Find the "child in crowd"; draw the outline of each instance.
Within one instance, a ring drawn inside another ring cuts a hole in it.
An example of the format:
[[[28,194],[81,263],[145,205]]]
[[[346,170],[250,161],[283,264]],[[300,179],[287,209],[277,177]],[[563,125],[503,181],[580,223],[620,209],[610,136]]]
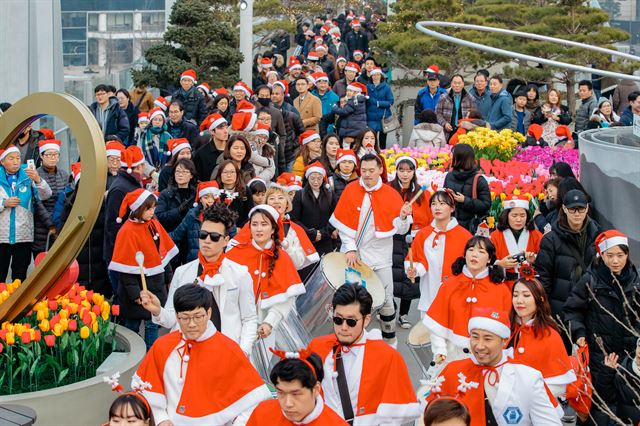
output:
[[[262,179],[257,177],[249,181],[248,185],[252,195],[253,201],[255,205],[264,204],[266,199],[265,197],[267,188],[267,183]]]

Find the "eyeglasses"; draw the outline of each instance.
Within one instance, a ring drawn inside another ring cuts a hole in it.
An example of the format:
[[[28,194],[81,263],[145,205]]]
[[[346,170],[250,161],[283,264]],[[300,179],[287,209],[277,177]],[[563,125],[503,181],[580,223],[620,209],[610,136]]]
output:
[[[44,157],[47,158],[57,158],[61,155],[58,153],[46,153],[41,155]]]
[[[345,321],[349,327],[352,328],[356,326],[357,324],[362,318],[358,319],[348,318],[348,319],[337,316],[333,316],[333,323],[338,326],[341,326]]]
[[[577,207],[573,208],[567,208],[567,210],[570,214],[574,214],[579,213],[581,214],[586,212],[587,208],[585,207]]]
[[[184,324],[188,324],[192,321],[197,324],[201,323],[207,318],[207,314],[196,314],[198,315],[191,316],[181,315],[177,315],[177,320]]]
[[[174,171],[175,175],[182,175],[182,176],[186,175],[190,175],[192,173],[188,170],[182,170],[178,169]]]
[[[217,232],[208,232],[200,229],[199,234],[199,239],[201,240],[205,240],[208,236],[212,242],[218,242],[223,235]]]

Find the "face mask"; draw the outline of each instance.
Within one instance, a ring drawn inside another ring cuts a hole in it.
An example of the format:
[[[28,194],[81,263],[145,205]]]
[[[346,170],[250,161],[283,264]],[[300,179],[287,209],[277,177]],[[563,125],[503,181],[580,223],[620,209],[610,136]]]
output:
[[[268,107],[272,99],[268,98],[259,98],[258,100],[259,104],[266,107],[267,105]]]

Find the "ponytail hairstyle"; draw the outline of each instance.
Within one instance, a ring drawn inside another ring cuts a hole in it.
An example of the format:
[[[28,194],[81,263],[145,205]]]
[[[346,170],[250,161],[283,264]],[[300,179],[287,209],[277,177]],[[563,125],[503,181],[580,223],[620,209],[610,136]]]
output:
[[[466,263],[466,254],[469,249],[473,247],[479,247],[485,250],[489,256],[488,264],[487,267],[489,271],[489,279],[494,283],[502,283],[504,280],[504,272],[502,268],[493,264],[497,259],[495,246],[493,244],[490,239],[482,236],[477,235],[469,239],[464,250],[464,255],[455,260],[452,266],[452,273],[457,276],[461,274]]]
[[[267,277],[271,277],[277,260],[279,256],[280,241],[279,236],[279,228],[278,224],[271,215],[265,210],[260,209],[258,206],[254,211],[249,217],[249,223],[254,216],[259,213],[263,215],[271,224],[273,231],[273,256],[270,260],[267,275]]]

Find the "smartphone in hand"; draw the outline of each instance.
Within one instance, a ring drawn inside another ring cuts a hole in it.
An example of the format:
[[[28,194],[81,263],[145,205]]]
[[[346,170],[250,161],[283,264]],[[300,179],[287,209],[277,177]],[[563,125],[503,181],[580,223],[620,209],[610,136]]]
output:
[[[27,162],[27,168],[29,168],[35,170],[35,161],[32,159],[28,159]]]

